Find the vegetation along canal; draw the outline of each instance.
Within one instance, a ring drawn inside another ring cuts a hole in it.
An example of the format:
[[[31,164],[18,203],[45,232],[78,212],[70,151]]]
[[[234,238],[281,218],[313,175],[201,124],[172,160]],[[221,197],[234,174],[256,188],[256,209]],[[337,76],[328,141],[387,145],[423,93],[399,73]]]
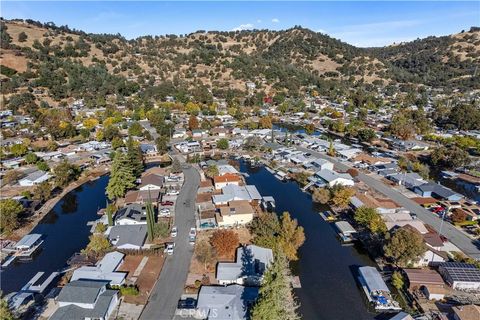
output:
[[[32,232],[42,234],[44,238],[41,250],[33,256],[33,260],[24,262],[17,261],[1,271],[1,289],[4,294],[19,290],[39,271],[45,272],[43,279],[47,277],[53,272],[58,271],[66,266],[66,261],[75,253],[86,247],[88,243],[91,227],[87,225],[88,222],[98,219],[97,212],[99,208],[104,208],[106,204],[105,190],[109,176],[102,176],[96,180],[88,182],[74,190],[64,196],[35,228]]]
[[[249,174],[246,179],[246,183],[255,185],[261,194],[265,196],[273,196],[276,201],[276,211],[280,214],[284,211],[289,211],[292,217],[298,220],[298,224],[304,228],[306,240],[299,251],[300,259],[293,272],[300,277],[302,288],[294,291],[301,305],[299,311],[303,319],[331,319],[354,320],[373,319],[375,315],[367,311],[367,305],[363,294],[357,285],[356,276],[357,266],[374,265],[373,261],[366,255],[353,246],[342,246],[332,226],[321,218],[318,212],[329,209],[324,206],[318,206],[312,202],[311,195],[303,192],[295,182],[281,182],[263,167],[255,168],[249,168],[242,161],[240,170]]]

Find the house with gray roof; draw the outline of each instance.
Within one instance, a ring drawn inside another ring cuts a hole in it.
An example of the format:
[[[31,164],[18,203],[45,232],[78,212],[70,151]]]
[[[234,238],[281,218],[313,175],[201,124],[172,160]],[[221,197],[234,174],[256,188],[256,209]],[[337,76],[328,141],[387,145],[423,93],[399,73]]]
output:
[[[118,303],[118,290],[113,290],[107,289],[107,281],[76,280],[69,283],[63,287],[57,299],[58,307],[49,320],[75,320],[96,319],[105,320],[109,318],[114,310]]]
[[[221,319],[238,320],[249,319],[250,317],[251,308],[255,302],[258,296],[258,287],[246,287],[238,285],[230,285],[228,286],[202,286],[198,294],[196,314],[194,318],[201,319]]]
[[[248,245],[237,248],[236,257],[236,262],[233,263],[229,262],[222,262],[218,263],[216,277],[219,283],[224,285],[236,283],[242,285],[260,285],[262,277],[264,273],[273,261],[273,253],[271,249],[261,247],[254,245]]]
[[[457,201],[464,197],[457,193],[446,187],[436,183],[426,183],[421,185],[420,185],[413,188],[413,191],[423,197],[433,197],[445,199],[451,201]]]
[[[147,224],[138,224],[136,225],[118,225],[111,227],[107,229],[108,238],[112,244],[114,246],[119,249],[141,249],[145,242],[147,234]]]
[[[426,182],[418,173],[412,172],[406,172],[404,173],[398,173],[387,176],[387,180],[388,179],[394,182],[395,184],[402,185],[408,188],[414,188],[421,185],[426,183]]]
[[[213,195],[212,198],[214,205],[224,205],[231,201],[238,200],[246,200],[250,202],[256,201],[260,201],[262,198],[259,192],[256,187],[257,186],[251,185],[239,186],[232,184],[222,187],[222,194],[218,195]]]
[[[37,185],[45,181],[47,181],[53,176],[48,173],[44,171],[39,170],[30,174],[18,182],[20,186],[32,186]]]
[[[125,281],[126,273],[122,272],[117,272],[118,267],[123,263],[124,255],[125,254],[115,251],[106,254],[95,266],[83,266],[79,268],[74,271],[72,276],[71,281],[80,280],[93,280],[108,281],[110,285],[122,285]]]
[[[329,185],[331,188],[335,185],[352,186],[354,185],[354,181],[350,174],[346,173],[339,173],[335,171],[328,169],[323,169],[321,170],[316,172],[314,176],[314,178],[318,179],[322,182]]]

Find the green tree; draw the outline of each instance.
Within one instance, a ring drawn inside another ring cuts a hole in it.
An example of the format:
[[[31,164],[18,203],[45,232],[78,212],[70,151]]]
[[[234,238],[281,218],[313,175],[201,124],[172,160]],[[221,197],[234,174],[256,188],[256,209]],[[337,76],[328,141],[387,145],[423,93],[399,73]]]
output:
[[[358,132],[358,137],[360,141],[370,142],[377,137],[374,130],[370,128],[363,128],[365,129],[360,129]]]
[[[349,205],[351,198],[355,193],[355,191],[353,188],[341,186],[342,185],[335,185],[331,190],[332,194],[331,201],[334,206],[341,208],[345,208]]]
[[[157,151],[161,154],[163,154],[167,152],[168,150],[169,137],[164,135],[160,135],[155,141],[157,149]]]
[[[1,211],[0,220],[0,228],[1,232],[4,232],[8,234],[15,230],[18,226],[19,220],[19,216],[23,211],[23,207],[18,201],[11,199],[4,199],[0,201],[0,213]]]
[[[430,155],[432,163],[435,165],[439,165],[446,168],[455,168],[464,166],[470,164],[471,160],[467,152],[456,146],[452,145],[447,147],[444,146],[436,148]]]
[[[280,233],[279,244],[283,252],[289,260],[298,260],[297,252],[299,247],[304,243],[305,237],[303,227],[299,226],[296,219],[292,219],[288,212],[283,212],[280,223]]]
[[[137,121],[134,121],[130,126],[128,129],[128,134],[131,136],[142,136],[142,133],[144,129],[141,124]]]
[[[107,252],[111,247],[111,245],[108,239],[102,234],[97,233],[92,235],[89,238],[90,241],[87,246],[82,252],[83,253],[90,256],[99,256]]]
[[[18,35],[18,41],[20,42],[24,42],[26,41],[28,37],[26,33],[22,31],[22,33],[21,31]]]
[[[355,221],[361,225],[368,228],[372,233],[383,233],[387,231],[385,223],[380,215],[376,209],[363,206],[356,209],[354,216]]]
[[[54,171],[55,177],[55,184],[59,187],[65,187],[71,182],[77,179],[80,175],[81,171],[79,167],[73,164],[70,164],[66,159],[59,164],[55,167]]]
[[[136,143],[129,135],[129,137],[126,144],[127,150],[127,158],[130,163],[130,166],[135,177],[140,177],[144,169],[144,165],[142,152],[138,143]]]
[[[50,168],[47,163],[43,160],[38,160],[40,161],[37,161],[36,165],[38,170],[45,171],[50,171]]]
[[[38,161],[38,157],[35,153],[31,152],[29,153],[25,156],[25,160],[27,164],[32,164],[37,162]]]
[[[113,226],[114,224],[113,220],[113,216],[117,210],[117,208],[114,203],[109,203],[107,206],[105,211],[107,216],[108,224],[109,226]]]
[[[110,200],[112,200],[123,197],[125,195],[126,191],[136,186],[135,185],[136,178],[133,172],[130,161],[126,157],[123,153],[116,153],[112,166],[110,178],[106,190],[107,195]]]
[[[299,306],[294,296],[291,285],[290,278],[290,273],[287,258],[281,254],[277,254],[272,264],[265,273],[262,282],[262,286],[260,287],[258,300],[253,307],[251,314],[251,318],[254,320],[275,320],[279,319],[286,320],[294,320],[301,319],[296,310],[297,310]]]
[[[225,150],[229,148],[229,141],[227,139],[224,138],[220,139],[217,143],[217,147],[222,150]]]
[[[10,151],[15,157],[19,157],[25,155],[28,151],[28,147],[23,143],[18,143],[20,144],[16,144],[10,147]]]
[[[7,302],[4,297],[1,297],[0,300],[0,319],[5,320],[13,320],[17,319],[13,316],[12,312],[9,307]]]
[[[123,140],[119,137],[114,137],[111,142],[112,148],[114,150],[115,150],[124,146],[124,144]]]
[[[329,148],[327,154],[332,157],[334,157],[336,155],[336,151],[334,147],[333,143],[330,139],[329,146]]]
[[[213,177],[218,175],[219,173],[218,167],[215,165],[210,165],[205,171],[205,175],[210,178],[214,178]]]
[[[281,219],[274,213],[269,213],[267,212],[255,217],[249,227],[251,232],[254,236],[253,241],[256,245],[269,248],[276,252],[280,252],[285,255],[290,260],[297,260],[297,250],[305,242],[305,237],[303,227],[299,226],[296,220],[291,218],[288,212],[283,212]]]
[[[45,181],[37,185],[33,191],[33,197],[37,200],[44,202],[50,198],[52,192],[52,188],[49,182]]]
[[[155,220],[154,209],[150,198],[149,198],[146,204],[146,208],[147,226],[147,231],[148,239],[151,243],[152,242],[154,238],[155,227]]]
[[[418,233],[409,229],[405,228],[399,228],[393,235],[384,247],[385,256],[393,260],[396,265],[399,266],[404,267],[411,263],[417,262],[420,258],[426,251],[426,245],[424,244],[423,237]]]
[[[404,287],[404,280],[402,274],[398,271],[394,271],[392,275],[392,283],[395,288],[399,290]]]

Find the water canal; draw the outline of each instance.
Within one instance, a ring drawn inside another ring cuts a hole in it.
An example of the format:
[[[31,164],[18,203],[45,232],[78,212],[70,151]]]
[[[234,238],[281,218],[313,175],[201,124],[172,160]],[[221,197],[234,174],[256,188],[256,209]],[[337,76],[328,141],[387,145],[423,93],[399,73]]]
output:
[[[299,249],[300,260],[296,263],[294,273],[300,277],[302,288],[295,291],[301,305],[299,311],[304,319],[331,320],[331,319],[354,320],[373,319],[375,315],[367,311],[366,299],[358,286],[355,277],[357,266],[375,265],[373,261],[360,249],[353,246],[344,246],[337,240],[335,231],[330,224],[324,221],[318,213],[328,208],[313,204],[310,194],[302,192],[295,182],[281,182],[263,167],[257,168],[250,168],[241,162],[241,171],[250,174],[246,179],[247,183],[255,185],[263,196],[273,196],[276,201],[277,212],[288,211],[304,229],[306,238],[304,245]]]
[[[86,183],[65,195],[33,230],[32,233],[38,233],[44,236],[42,248],[31,261],[23,262],[17,261],[0,272],[1,282],[1,289],[4,294],[20,290],[36,273],[41,271],[45,272],[45,278],[53,272],[57,271],[66,266],[66,261],[75,253],[86,247],[90,233],[90,227],[86,223],[98,219],[97,212],[99,208],[104,208],[106,204],[105,189],[108,182],[108,176],[104,176]]]

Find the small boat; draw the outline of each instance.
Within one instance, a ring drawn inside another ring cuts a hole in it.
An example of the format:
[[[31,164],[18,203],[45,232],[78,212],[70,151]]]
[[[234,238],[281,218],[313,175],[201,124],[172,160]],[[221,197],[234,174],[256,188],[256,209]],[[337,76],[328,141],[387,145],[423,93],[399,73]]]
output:
[[[325,212],[320,212],[319,214],[324,220],[328,222],[332,222],[336,220],[336,218],[334,214],[330,211],[323,211]]]

